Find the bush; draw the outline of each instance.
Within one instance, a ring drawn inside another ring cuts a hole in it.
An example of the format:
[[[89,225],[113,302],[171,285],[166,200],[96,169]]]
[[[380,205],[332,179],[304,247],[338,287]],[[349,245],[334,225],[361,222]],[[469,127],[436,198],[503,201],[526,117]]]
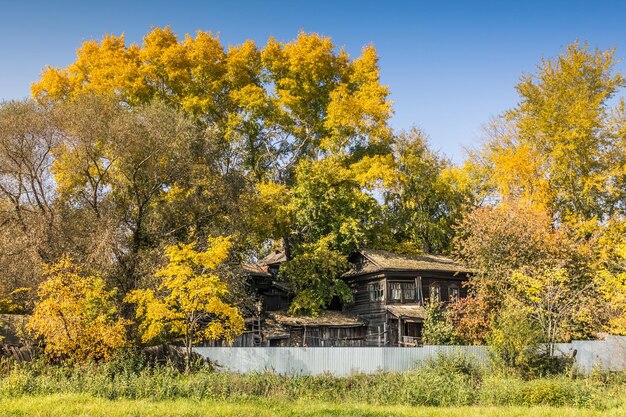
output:
[[[519,378],[496,376],[486,378],[481,389],[480,402],[484,404],[502,406],[535,406],[539,405],[554,406],[565,406],[588,407],[595,405],[601,406],[599,402],[593,400],[597,390],[586,380],[573,380],[564,376],[526,380]]]

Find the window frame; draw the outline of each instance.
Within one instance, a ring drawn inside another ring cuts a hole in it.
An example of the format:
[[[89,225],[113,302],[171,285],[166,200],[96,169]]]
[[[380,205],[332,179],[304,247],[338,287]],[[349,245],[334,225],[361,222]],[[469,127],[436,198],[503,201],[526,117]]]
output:
[[[436,300],[437,302],[441,302],[441,285],[438,283],[431,283],[429,287],[429,301],[433,303],[435,296],[434,296],[436,293]]]
[[[388,302],[395,303],[402,303],[402,290],[401,283],[399,282],[389,282],[388,285],[389,293]],[[398,297],[399,298],[394,298],[394,297],[397,293]]]
[[[367,284],[368,295],[369,297],[369,301],[374,302],[380,302],[384,301],[384,287],[383,283],[379,282],[373,282]]]
[[[460,289],[458,285],[456,284],[451,284],[449,285],[448,286],[448,294],[449,302],[454,303],[455,303],[459,302],[460,298]],[[453,291],[455,291],[455,295],[453,299]]]

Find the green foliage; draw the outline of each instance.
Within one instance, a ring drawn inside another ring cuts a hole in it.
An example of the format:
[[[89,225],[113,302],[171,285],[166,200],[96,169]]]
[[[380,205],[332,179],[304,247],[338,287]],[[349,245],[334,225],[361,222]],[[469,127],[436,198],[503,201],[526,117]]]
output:
[[[281,276],[290,283],[296,295],[290,306],[289,313],[294,314],[303,314],[315,316],[330,303],[333,297],[337,296],[344,302],[352,301],[352,293],[346,284],[340,278],[341,274],[347,271],[348,265],[345,255],[340,252],[330,249],[328,239],[323,239],[317,244],[305,245],[300,253],[281,266]]]
[[[500,375],[490,375],[485,379],[481,389],[480,398],[481,404],[502,405],[510,406],[517,405],[532,406],[547,405],[558,407],[566,406],[587,408],[610,402],[609,398],[602,400],[597,397],[599,393],[598,387],[589,380],[579,379],[574,380],[564,377],[547,377],[530,380],[517,379]]]
[[[450,162],[430,149],[424,133],[413,127],[409,132],[396,136],[394,143],[394,153],[396,161],[398,181],[386,191],[385,198],[389,211],[388,216],[391,230],[396,242],[409,242],[419,246],[424,252],[443,253],[449,250],[453,233],[452,225],[458,220],[470,198],[469,194],[454,181],[449,172],[451,166]]]
[[[530,372],[538,356],[542,354],[540,350],[543,334],[531,319],[528,309],[522,305],[511,300],[507,300],[504,307],[495,318],[488,340],[489,345],[492,352],[495,365],[506,369],[518,370],[524,373]]]
[[[596,376],[574,379],[563,377],[554,377],[525,380],[484,370],[467,358],[459,355],[437,356],[412,371],[401,373],[356,374],[345,377],[337,377],[330,375],[306,376],[283,376],[271,373],[236,374],[212,371],[208,366],[186,374],[169,365],[145,366],[140,356],[132,355],[106,363],[72,368],[23,364],[7,369],[0,376],[0,399],[57,394],[79,394],[114,400],[132,399],[157,401],[183,399],[188,400],[240,401],[245,400],[324,401],[378,405],[433,406],[439,407],[476,405],[503,406],[535,406],[539,405],[599,408],[623,406],[624,380]]]
[[[444,345],[455,344],[456,340],[454,325],[452,321],[452,311],[448,309],[443,302],[436,300],[431,300],[426,307],[426,317],[424,320],[422,336],[424,344],[431,345]]]

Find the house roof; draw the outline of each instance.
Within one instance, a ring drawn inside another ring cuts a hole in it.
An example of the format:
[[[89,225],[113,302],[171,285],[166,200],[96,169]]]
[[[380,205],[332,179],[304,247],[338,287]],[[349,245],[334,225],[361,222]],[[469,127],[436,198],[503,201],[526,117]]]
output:
[[[289,338],[290,334],[288,329],[284,326],[276,321],[276,319],[272,316],[267,316],[263,321],[262,327],[262,331],[263,335],[266,339],[278,339]]]
[[[322,311],[317,317],[305,316],[290,316],[285,313],[287,312],[280,311],[276,312],[267,312],[268,318],[272,319],[279,324],[289,326],[362,326],[366,324],[363,321],[354,316],[348,315],[338,311]]]
[[[398,254],[384,250],[364,249],[357,251],[368,261],[362,265],[353,265],[353,268],[343,276],[349,276],[381,271],[386,270],[402,270],[425,271],[440,271],[458,273],[465,273],[471,271],[452,259],[447,257],[429,254],[411,255]],[[352,260],[356,254],[352,254],[351,259]]]
[[[396,317],[401,318],[409,318],[424,319],[426,316],[426,312],[424,307],[420,305],[414,304],[405,304],[403,305],[399,304],[397,305],[389,305],[386,307],[387,311]]]
[[[275,250],[259,261],[259,264],[264,265],[271,265],[283,263],[287,261],[287,258],[285,252],[281,250]]]
[[[251,275],[257,276],[261,276],[271,278],[274,276],[268,271],[267,266],[258,264],[248,263],[242,263],[241,266],[244,271],[245,272]]]

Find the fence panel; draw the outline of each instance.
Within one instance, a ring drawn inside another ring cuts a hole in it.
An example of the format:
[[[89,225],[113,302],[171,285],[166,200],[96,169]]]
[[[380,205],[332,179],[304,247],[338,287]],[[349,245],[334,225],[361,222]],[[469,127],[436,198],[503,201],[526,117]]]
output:
[[[405,371],[415,368],[419,363],[440,353],[449,354],[455,352],[470,356],[480,363],[488,364],[490,358],[486,346],[425,346],[412,348],[376,347],[203,347],[194,348],[195,352],[212,361],[224,369],[241,373],[271,371],[281,374],[298,375],[312,375],[324,373],[331,373],[337,375],[347,375],[355,373],[373,373],[379,371]],[[570,355],[576,350],[576,365],[583,372],[589,372],[595,367],[611,370],[626,370],[626,337],[613,336],[601,341],[576,341],[566,344],[558,344],[555,350],[559,353]]]
[[[610,336],[603,340],[575,341],[565,344],[557,344],[555,350],[560,353],[568,355],[572,355],[576,350],[575,362],[578,369],[582,372],[589,373],[595,367],[606,370],[617,371],[626,371],[626,336]]]
[[[427,346],[415,348],[364,347],[334,347],[330,348],[322,347],[202,347],[194,348],[195,352],[212,361],[222,368],[241,373],[271,371],[281,374],[298,375],[312,375],[324,373],[332,373],[336,375],[347,375],[355,373],[371,373],[379,371],[405,371],[416,367],[418,363],[441,352],[445,353],[458,352],[471,356],[481,363],[487,363],[488,357],[486,348],[481,346]]]

